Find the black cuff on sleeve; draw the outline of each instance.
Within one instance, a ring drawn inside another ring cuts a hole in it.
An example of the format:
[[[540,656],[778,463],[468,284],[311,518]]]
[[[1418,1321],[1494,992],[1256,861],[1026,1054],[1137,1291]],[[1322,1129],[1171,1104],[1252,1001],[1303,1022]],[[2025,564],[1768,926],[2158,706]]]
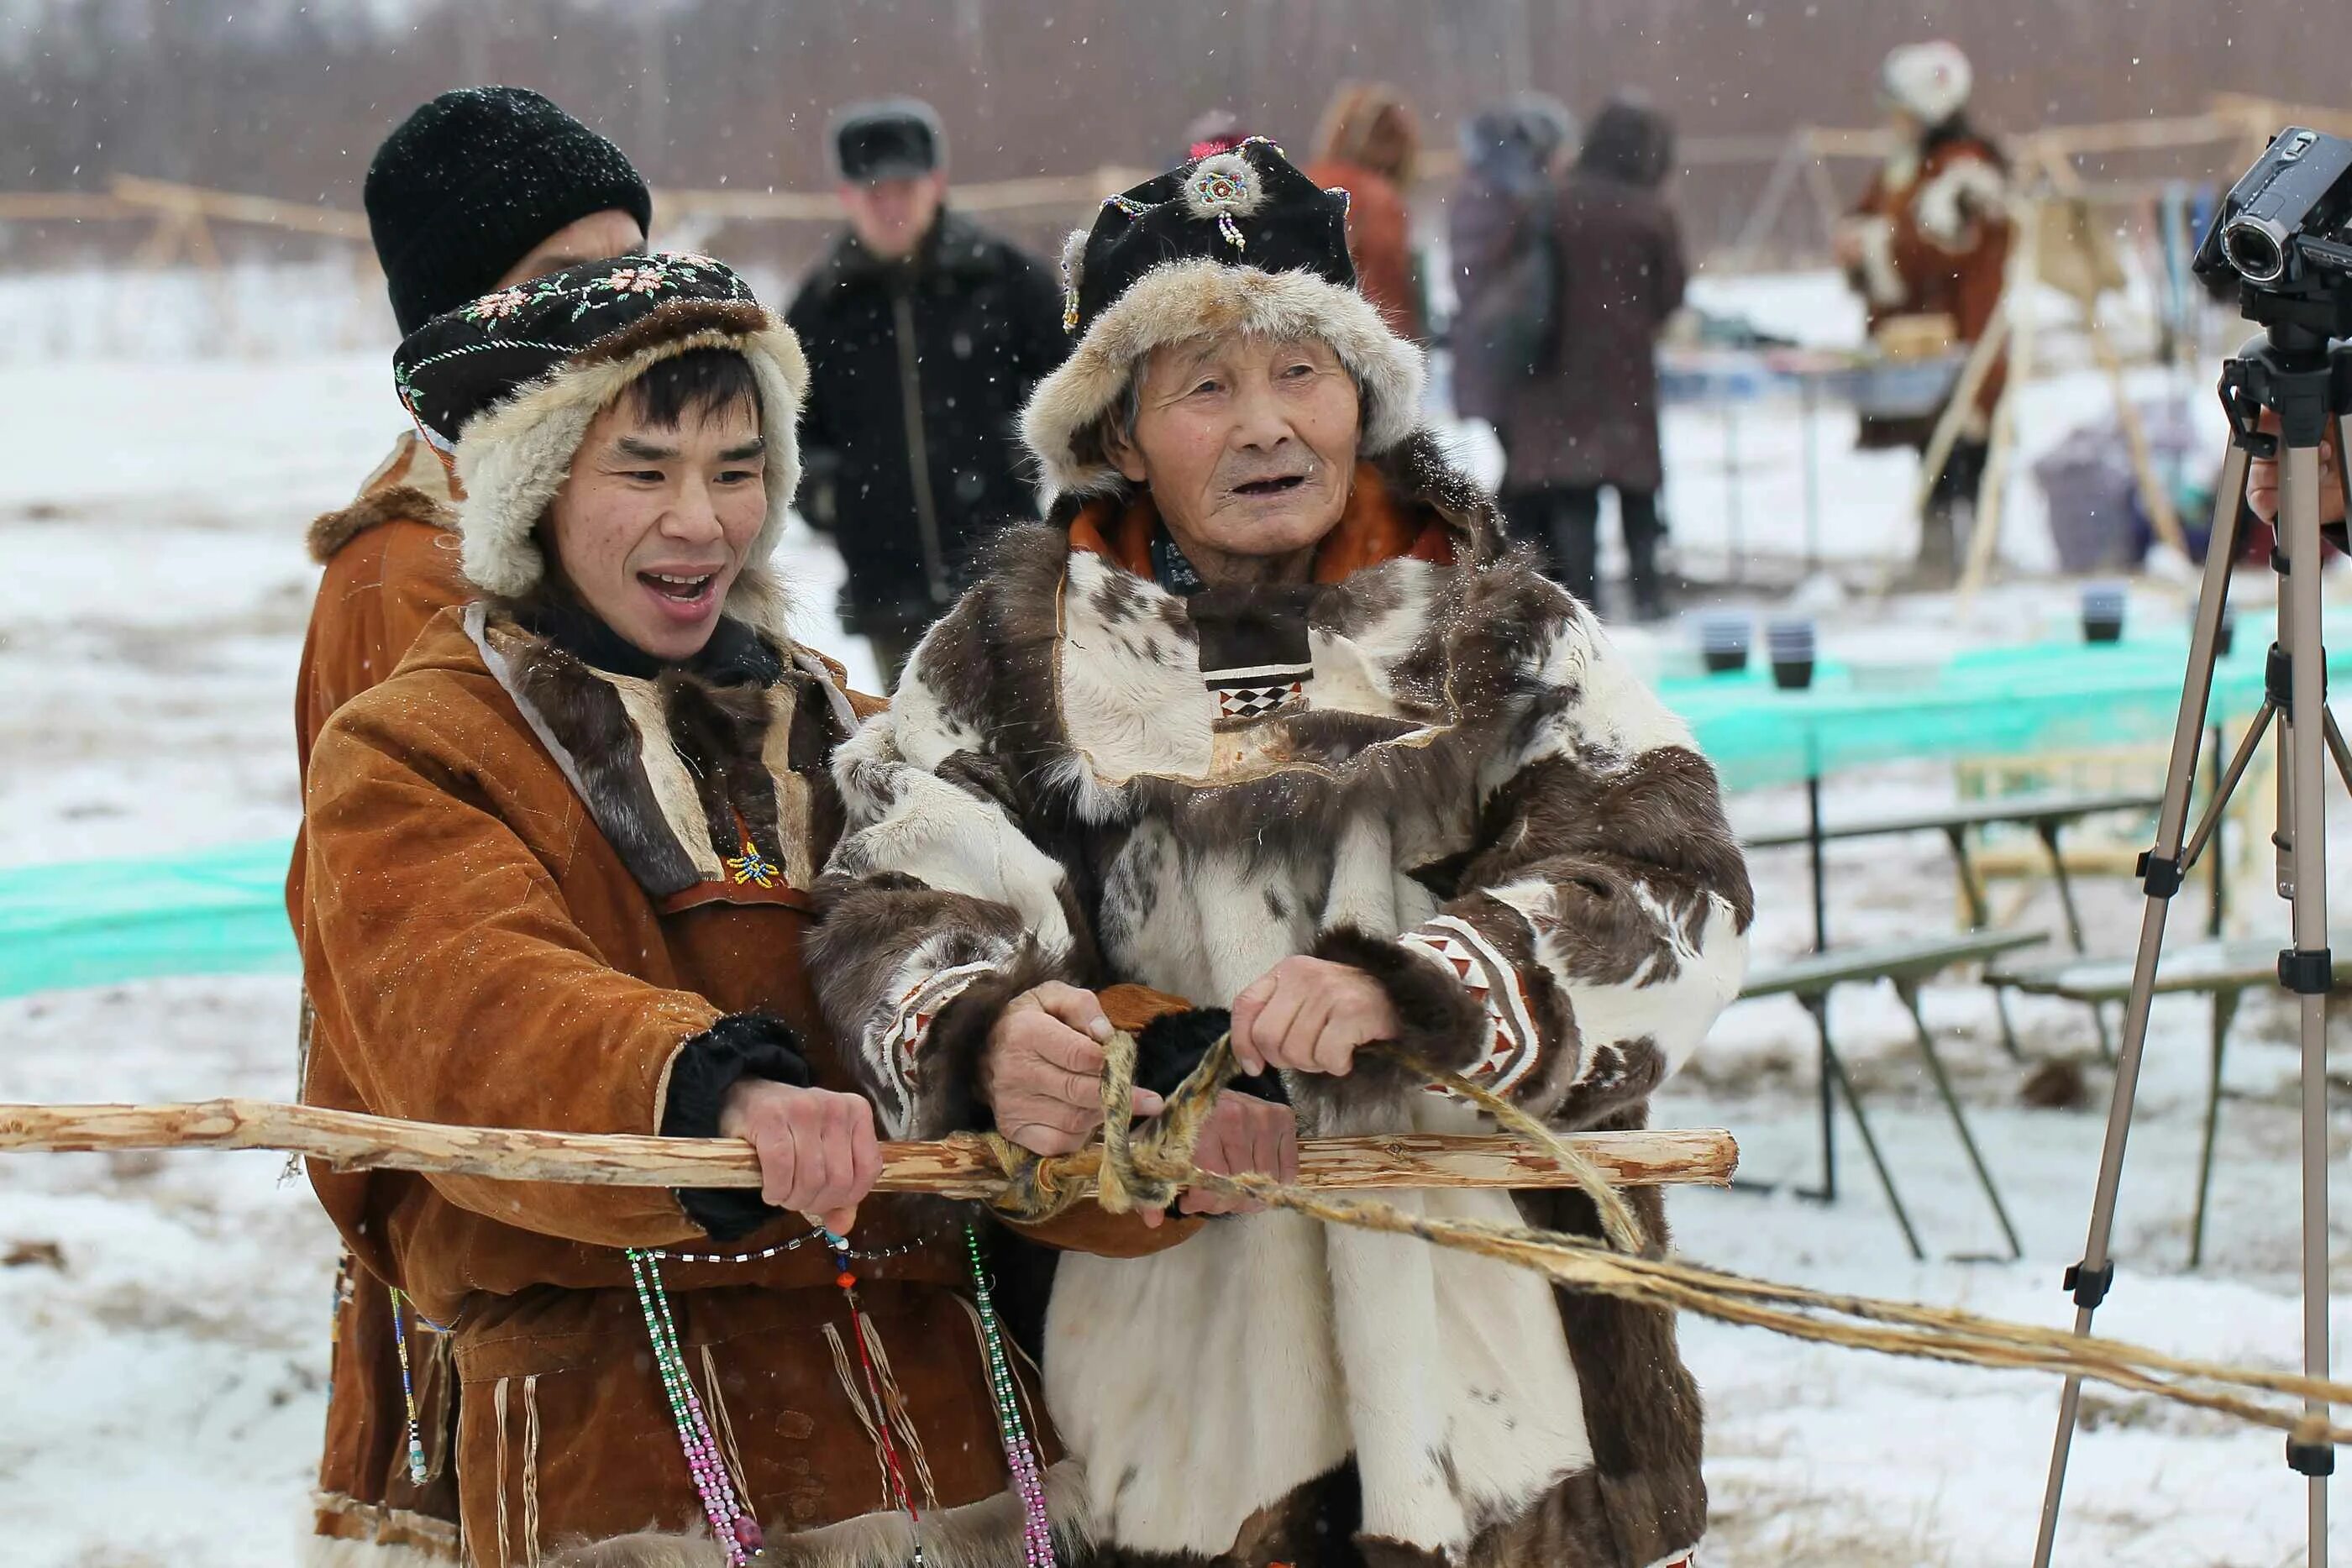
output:
[[[1163,1015],[1152,1020],[1137,1036],[1136,1083],[1166,1097],[1192,1072],[1219,1037],[1229,1031],[1230,1011],[1221,1009],[1196,1009]],[[1290,1101],[1277,1071],[1269,1071],[1258,1074],[1234,1077],[1228,1087],[1269,1102],[1288,1104]]]
[[[660,1134],[667,1137],[716,1138],[726,1094],[739,1080],[749,1076],[807,1088],[814,1081],[792,1030],[779,1019],[753,1013],[723,1016],[706,1031],[687,1039],[673,1062]],[[778,1214],[751,1188],[677,1189],[678,1200],[688,1217],[716,1241],[732,1241],[759,1228]]]

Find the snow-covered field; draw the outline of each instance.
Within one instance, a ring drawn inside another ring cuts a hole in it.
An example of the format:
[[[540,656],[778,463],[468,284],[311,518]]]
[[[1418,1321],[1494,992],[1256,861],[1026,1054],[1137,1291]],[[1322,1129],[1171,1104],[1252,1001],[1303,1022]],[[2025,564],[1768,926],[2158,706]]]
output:
[[[185,849],[290,832],[296,810],[288,729],[293,667],[313,576],[299,541],[308,517],[345,498],[399,427],[381,350],[325,358],[62,360],[0,367],[0,866]],[[267,1155],[0,1159],[0,1563],[226,1567],[293,1562],[320,1420],[332,1239],[304,1188]],[[1691,1321],[1684,1339],[1708,1400],[1716,1564],[2016,1564],[2029,1557],[2056,1391],[2047,1379],[1896,1363]],[[2081,1248],[2108,1076],[2091,1064],[2087,1110],[2025,1109],[1982,990],[1954,983],[1927,998],[2027,1248],[2023,1262],[1987,1261],[2003,1251],[1891,996],[1843,995],[1834,1019],[1930,1252],[1945,1261],[1911,1263],[1846,1124],[1837,1206],[1746,1194],[1681,1193],[1671,1207],[1686,1253],[1740,1271],[2062,1324],[2070,1310],[2057,1276]],[[2101,1328],[2193,1355],[2282,1367],[2298,1364],[2294,1064],[2290,1018],[2268,996],[2250,998],[2234,1038],[2206,1268],[2182,1269],[2206,1055],[2200,1004],[2159,1004],[2116,1239],[2124,1271]],[[2077,1450],[2060,1561],[2260,1568],[2302,1561],[2303,1495],[2274,1436],[2139,1399],[2097,1396]],[[289,1091],[296,988],[283,978],[172,980],[0,1001],[0,1100],[173,1099]],[[1733,1128],[1753,1178],[1810,1180],[1815,1132],[1811,1031],[1793,1003],[1739,1006],[1659,1107],[1663,1122]],[[1832,649],[2018,638],[2063,613],[2072,587],[2026,580],[1996,588],[1961,622],[1941,602],[1858,599],[1821,580],[1802,589]],[[1948,929],[1955,904],[1940,840],[1840,845],[1831,855],[1833,919],[1852,937]],[[1853,561],[1907,553],[1906,463],[1845,452],[1846,427],[1824,414],[1819,445],[1834,557]],[[1741,426],[1748,545],[1793,555],[1801,460],[1794,415],[1758,410]],[[1712,415],[1677,413],[1668,431],[1675,526],[1693,556],[1729,543]],[[1797,953],[1811,938],[1801,855],[1759,854],[1759,959]],[[837,565],[804,533],[788,547],[809,638],[871,679],[865,650],[829,629]],[[1718,287],[1710,303],[1833,333],[1834,287],[1802,278]],[[1833,810],[1948,798],[1950,771],[1916,765],[1835,781]],[[2099,382],[2071,372],[2032,389],[2036,450],[2104,404]],[[2092,1057],[2080,1010],[2026,1003],[2014,1009],[2029,1059]],[[2092,878],[2084,890],[2095,944],[2125,950],[2138,901],[2119,878]],[[2027,483],[2006,549],[2019,569],[2047,558]],[[1743,825],[1788,822],[1801,802],[1780,790],[1735,800]],[[2283,929],[2278,905],[2241,903],[2249,931]],[[1679,632],[1627,633],[1653,656]],[[2175,916],[2186,936],[2202,918],[2188,897]],[[2045,893],[2027,918],[2056,918]]]

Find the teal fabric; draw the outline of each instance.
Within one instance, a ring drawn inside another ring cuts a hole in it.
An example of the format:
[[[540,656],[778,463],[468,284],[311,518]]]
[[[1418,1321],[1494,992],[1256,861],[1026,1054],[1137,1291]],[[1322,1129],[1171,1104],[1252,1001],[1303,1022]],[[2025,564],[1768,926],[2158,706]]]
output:
[[[1856,669],[1831,661],[1818,666],[1810,690],[1779,691],[1760,648],[1747,672],[1663,681],[1660,695],[1687,720],[1729,790],[1755,789],[1894,760],[2023,754],[2164,743],[2173,731],[2188,652],[2185,635],[2103,644],[2048,643],[1977,650],[1910,671]],[[2210,716],[2232,722],[2250,716],[2262,702],[2268,626],[2242,626],[2230,657],[2217,664]],[[2352,670],[2352,643],[2340,636],[2330,644],[2330,675],[2338,681]]]
[[[229,846],[170,859],[116,859],[0,870],[0,998],[51,989],[95,987],[161,976],[298,971],[299,958],[286,915],[283,887],[292,844],[281,840]]]
[[[2050,643],[1979,650],[1906,672],[1859,670],[1828,661],[1805,692],[1777,690],[1760,652],[1750,670],[1731,675],[1665,680],[1659,688],[1666,703],[1687,719],[1729,789],[1751,789],[1899,759],[2015,755],[2164,742],[2172,730],[2187,651],[2183,636],[2103,644]],[[290,842],[270,840],[165,859],[116,859],[0,871],[0,997],[165,976],[298,971],[299,963],[282,904]],[[2265,619],[2242,628],[2232,655],[2217,668],[2212,713],[2241,720],[2260,704],[2268,630]],[[2332,627],[2331,675],[2352,676],[2352,626]]]

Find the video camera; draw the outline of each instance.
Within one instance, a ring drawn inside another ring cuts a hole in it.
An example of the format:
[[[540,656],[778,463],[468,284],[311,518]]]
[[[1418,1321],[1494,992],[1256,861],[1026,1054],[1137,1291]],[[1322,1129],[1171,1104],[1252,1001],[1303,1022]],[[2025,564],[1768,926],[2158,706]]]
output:
[[[2301,127],[2287,127],[2273,139],[2261,159],[2231,188],[2196,256],[2193,267],[2201,277],[2235,277],[2241,284],[2242,308],[2251,320],[2301,327],[2325,337],[2352,337],[2352,141]]]

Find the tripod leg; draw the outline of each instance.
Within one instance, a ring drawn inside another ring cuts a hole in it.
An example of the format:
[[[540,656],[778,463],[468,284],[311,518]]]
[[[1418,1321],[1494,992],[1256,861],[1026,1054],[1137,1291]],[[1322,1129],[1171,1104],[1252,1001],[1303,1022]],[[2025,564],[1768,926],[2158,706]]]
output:
[[[2298,998],[2301,1023],[2303,1122],[2303,1269],[2305,1367],[2324,1378],[2329,1370],[2329,1260],[2326,1010],[2331,977],[2326,910],[2324,654],[2321,632],[2321,546],[2318,451],[2315,445],[2286,445],[2281,455],[2280,519],[2288,553],[2283,635],[2289,655],[2289,698],[2283,734],[2282,775],[2291,775],[2291,821],[2280,824],[2291,836],[2293,950],[2281,956],[2281,980]],[[2333,1468],[2333,1448],[2289,1442],[2289,1464],[2308,1478],[2309,1564],[2321,1568],[2326,1563],[2327,1476]],[[2307,1408],[2324,1416],[2327,1406],[2314,1401]]]
[[[2348,747],[2345,737],[2331,712],[2323,706],[2323,726],[2329,753],[2340,777],[2348,790],[2352,790],[2352,747]]]
[[[2156,973],[2170,898],[2179,886],[2180,856],[2212,678],[2250,458],[2244,448],[2232,444],[2226,455],[2217,490],[2203,579],[2154,843],[2143,869],[2146,899],[2131,989],[2127,999],[2096,1187],[2083,1258],[2066,1277],[2076,1305],[2074,1333],[2086,1335],[2113,1274],[2109,1252],[2120,1175],[2143,1056]],[[2070,1375],[2064,1383],[2040,1521],[2033,1568],[2050,1568],[2070,1449],[2080,1410],[2081,1378]]]
[[[2200,1267],[2209,1207],[2210,1188],[2217,1138],[2226,1039],[2240,998],[2236,988],[2217,988],[2210,996],[2210,1060],[2209,1085],[2188,1264],[2192,1270]]]

